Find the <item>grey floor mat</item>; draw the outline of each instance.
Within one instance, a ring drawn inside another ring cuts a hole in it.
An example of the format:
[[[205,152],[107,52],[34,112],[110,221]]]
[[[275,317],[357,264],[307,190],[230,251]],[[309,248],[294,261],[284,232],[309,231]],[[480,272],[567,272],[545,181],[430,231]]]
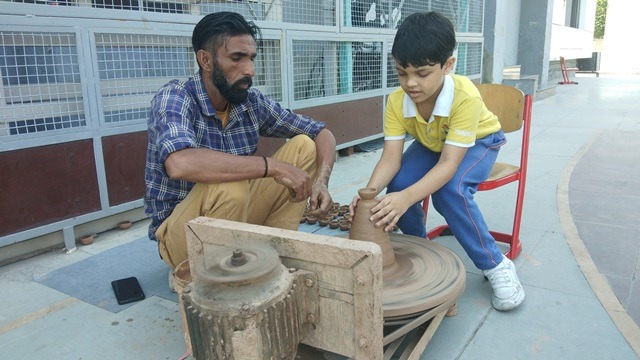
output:
[[[158,255],[156,243],[144,237],[103,252],[78,262],[45,274],[36,279],[37,282],[67,294],[80,300],[116,313],[137,303],[133,303],[122,305],[118,305],[111,285],[111,281],[132,276],[137,277],[147,299],[154,295],[177,302],[177,295],[169,290],[167,278],[168,280],[169,267],[162,261]]]

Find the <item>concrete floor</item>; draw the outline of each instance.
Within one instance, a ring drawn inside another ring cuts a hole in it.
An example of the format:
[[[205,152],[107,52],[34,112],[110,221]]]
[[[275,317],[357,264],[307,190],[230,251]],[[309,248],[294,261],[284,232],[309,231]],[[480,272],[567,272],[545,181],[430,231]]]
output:
[[[521,307],[506,313],[494,311],[490,304],[491,288],[451,236],[436,240],[456,251],[467,267],[467,287],[459,302],[457,316],[444,319],[420,359],[474,359],[501,356],[511,359],[637,359],[640,352],[640,286],[638,281],[640,245],[638,228],[640,179],[640,116],[640,78],[581,77],[579,85],[558,86],[556,95],[534,103],[529,166],[522,230],[523,253],[514,261],[528,296]],[[179,359],[185,351],[177,302],[153,295],[115,314],[37,282],[42,276],[145,236],[148,221],[140,221],[127,231],[113,230],[101,233],[92,245],[81,246],[74,253],[52,252],[0,268],[0,359]],[[380,154],[379,150],[339,158],[329,187],[335,201],[348,203],[360,187],[364,186]],[[515,187],[507,186],[502,189],[478,193],[476,197],[491,228],[509,231]],[[508,150],[520,146],[517,137],[510,137],[500,156],[501,161],[515,160]],[[430,210],[429,227],[443,223],[438,214]],[[328,229],[303,225],[301,231],[324,233]]]

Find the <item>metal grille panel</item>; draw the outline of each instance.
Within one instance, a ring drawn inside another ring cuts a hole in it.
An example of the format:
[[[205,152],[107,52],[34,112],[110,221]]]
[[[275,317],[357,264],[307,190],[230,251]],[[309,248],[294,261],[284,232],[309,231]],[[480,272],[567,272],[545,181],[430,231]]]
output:
[[[2,77],[2,89],[0,101],[2,116],[0,123],[0,136],[36,133],[82,126],[86,125],[75,33],[6,32],[2,31],[0,35],[0,69]]]
[[[238,12],[250,20],[259,21],[271,21],[312,25],[335,26],[335,1],[331,0],[248,0],[243,2],[233,1],[224,1],[208,2],[200,4],[200,13],[205,14],[217,11],[229,11]]]
[[[263,40],[255,62],[255,75],[253,79],[254,87],[258,89],[265,95],[278,102],[283,101],[282,87],[281,50],[281,44],[279,40]]]
[[[438,11],[451,20],[457,32],[481,32],[483,17],[483,0],[408,0],[396,1],[374,0],[344,0],[345,14],[345,25],[364,28],[388,28],[395,29],[410,15],[417,12]]]
[[[393,43],[389,42],[387,47],[388,51],[387,52],[387,87],[394,88],[400,86],[399,81],[398,73],[397,73],[395,60],[391,53],[391,48],[392,50]]]
[[[194,55],[190,45],[190,37],[131,34],[96,34],[96,49],[102,106],[105,123],[114,123],[130,121],[146,121],[148,114],[149,102],[158,89],[173,78],[185,78],[193,74],[196,70]]]
[[[382,42],[350,42],[307,40],[293,40],[294,100],[302,100],[342,94],[355,93],[370,90],[381,89],[382,69]],[[339,69],[349,69],[346,71],[339,71]]]
[[[121,10],[199,15],[203,15],[219,11],[230,11],[240,13],[249,20],[258,21],[268,21],[327,26],[336,26],[336,1],[332,0],[227,0],[184,1],[164,0],[157,1],[135,0],[67,0],[57,1],[35,0],[0,0],[18,3],[40,4],[50,6],[66,6],[87,7],[99,9]]]
[[[481,74],[482,48],[482,43],[476,42],[472,43],[460,43],[458,46],[458,57],[456,73],[468,76],[470,77]]]

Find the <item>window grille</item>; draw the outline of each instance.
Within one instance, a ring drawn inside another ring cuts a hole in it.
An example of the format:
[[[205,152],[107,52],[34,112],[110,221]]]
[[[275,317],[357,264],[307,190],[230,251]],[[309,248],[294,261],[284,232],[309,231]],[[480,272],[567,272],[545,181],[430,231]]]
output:
[[[149,1],[127,0],[93,0],[91,6],[97,8],[125,10],[139,10],[152,12],[171,13],[184,13],[184,9],[189,5],[182,2],[168,1]]]
[[[36,4],[51,6],[66,6],[89,7],[99,9],[121,10],[202,15],[220,11],[230,11],[239,13],[249,20],[258,21],[270,21],[310,25],[331,26],[336,26],[336,0],[214,0],[192,1],[164,0],[149,1],[145,0],[63,0],[59,1],[41,0],[0,0],[18,3]]]
[[[60,32],[56,33],[22,32],[0,31],[0,68],[2,79],[0,98],[0,107],[2,114],[0,121],[0,137],[8,135],[17,135],[80,127],[86,125],[81,81],[76,42],[76,34]]]
[[[387,87],[391,88],[395,88],[400,86],[398,74],[396,69],[396,65],[395,60],[392,55],[391,51],[393,43],[389,42],[387,47],[388,51],[387,52]]]
[[[130,121],[145,121],[148,117],[149,102],[158,89],[170,80],[187,78],[195,73],[196,66],[190,40],[188,36],[173,36],[130,34],[99,33],[95,35],[96,41],[96,50],[102,107],[105,123],[118,123]]]
[[[349,42],[306,40],[293,40],[294,100],[302,100],[342,94],[355,93],[370,90],[381,89],[382,71],[382,42]],[[342,72],[338,69],[350,69]]]
[[[197,67],[189,36],[165,36],[155,35],[96,33],[96,50],[98,61],[98,70],[104,123],[143,122],[148,118],[149,102],[160,87],[173,79],[185,79],[195,74]],[[264,40],[255,63],[256,71],[253,85],[278,102],[282,100],[282,82],[280,68],[280,53],[279,40]]]
[[[482,32],[483,8],[483,0],[402,0],[398,1],[378,0],[343,0],[345,9],[345,25],[354,27],[367,28],[385,28],[396,29],[408,15],[418,12],[437,11],[451,20],[457,32]]]
[[[282,86],[281,49],[279,40],[273,40],[263,39],[261,46],[254,64],[255,68],[255,75],[253,79],[253,86],[261,91],[265,95],[278,102],[283,101]]]
[[[457,62],[456,67],[456,73],[470,77],[476,77],[481,75],[482,46],[482,43],[478,42],[467,42],[463,43],[459,43],[458,46]]]
[[[208,1],[200,3],[200,12],[203,14],[219,11],[229,11],[238,12],[250,20],[259,21],[270,21],[311,25],[335,26],[335,0],[255,0],[233,1],[227,1]]]
[[[129,33],[112,32],[93,33],[85,24],[79,31],[87,31],[96,38],[93,43],[84,45],[85,52],[82,57],[87,63],[87,83],[99,85],[83,89],[77,50],[75,33],[48,33],[8,32],[2,33],[1,55],[2,87],[0,135],[34,133],[87,126],[84,104],[98,104],[99,124],[124,125],[146,121],[149,101],[159,87],[172,79],[182,79],[193,75],[197,68],[188,33],[177,35],[138,34],[134,29]],[[95,7],[135,11],[154,11],[184,13],[206,13],[223,10],[240,12],[251,20],[269,21],[267,29],[279,23],[291,23],[335,26],[336,2],[342,1],[344,13],[338,17],[362,27],[396,27],[407,16],[417,11],[438,10],[454,22],[458,34],[464,34],[463,42],[459,42],[457,73],[473,77],[480,76],[482,55],[482,0],[429,1],[407,0],[245,0],[239,1],[221,0],[190,3],[180,1],[104,0],[40,1],[12,0],[17,3],[30,3],[45,6],[59,5],[83,7],[87,9],[87,20]],[[299,31],[290,44],[292,49],[282,49],[281,33],[263,41],[255,65],[254,86],[276,101],[296,101],[398,87],[395,63],[389,54],[383,54],[382,41],[392,41],[393,34],[383,34],[380,41],[370,41],[348,31],[337,40],[315,40],[310,35],[314,29]],[[353,14],[358,5],[367,9],[360,22]],[[292,69],[287,68],[282,56],[285,52],[292,54]],[[292,87],[291,98],[285,97],[282,90]],[[293,80],[292,84],[283,85],[289,71]],[[96,61],[96,73],[89,73],[94,65],[89,64],[92,58]],[[114,19],[101,19],[112,23],[119,12],[113,11]],[[89,97],[83,104],[83,90]],[[387,69],[383,75],[384,61]]]

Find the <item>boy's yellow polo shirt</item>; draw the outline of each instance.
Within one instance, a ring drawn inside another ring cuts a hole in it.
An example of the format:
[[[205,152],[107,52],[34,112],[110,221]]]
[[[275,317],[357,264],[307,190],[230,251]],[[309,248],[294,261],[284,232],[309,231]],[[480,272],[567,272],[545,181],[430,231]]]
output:
[[[463,76],[450,74],[445,76],[443,87],[436,101],[431,119],[426,120],[417,112],[416,106],[400,87],[389,95],[385,112],[384,131],[385,140],[403,140],[408,133],[423,145],[434,152],[441,152],[445,143],[455,146],[464,147],[470,147],[475,144],[475,140],[496,132],[501,128],[498,118],[486,108],[476,87],[469,79]]]

